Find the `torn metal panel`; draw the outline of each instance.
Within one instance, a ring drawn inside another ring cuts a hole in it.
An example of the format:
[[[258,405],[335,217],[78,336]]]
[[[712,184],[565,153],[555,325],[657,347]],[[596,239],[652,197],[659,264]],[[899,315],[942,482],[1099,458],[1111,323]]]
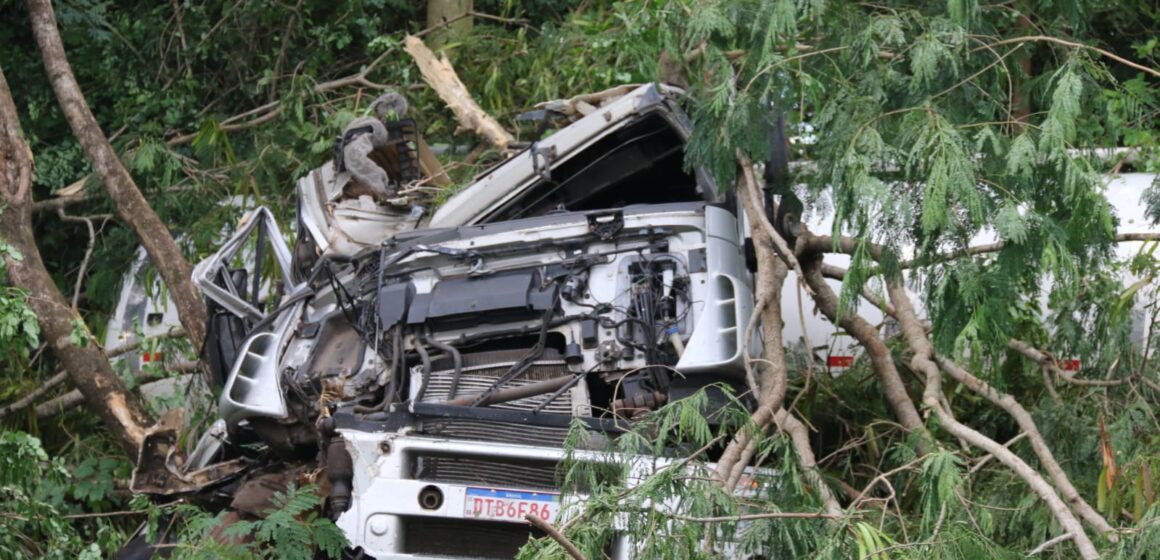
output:
[[[172,409],[147,431],[131,479],[130,488],[133,492],[164,496],[197,492],[214,485],[223,483],[243,473],[249,465],[240,459],[208,464],[207,454],[214,445],[204,438],[191,460],[184,455],[178,446],[179,433],[185,430],[184,409]]]
[[[229,272],[235,268],[235,260],[261,259],[261,254],[252,252],[265,250],[264,246],[268,243],[278,269],[278,278],[284,286],[292,290],[296,285],[291,274],[291,254],[272,212],[263,206],[244,215],[238,229],[232,237],[224,243],[219,251],[196,265],[193,272],[193,281],[206,296],[232,313],[249,320],[258,321],[265,317],[265,312],[257,307],[259,290],[254,290],[251,298],[244,297],[246,285],[233,280]],[[257,236],[259,247],[248,250],[247,245],[252,235]],[[256,284],[260,281],[260,270],[249,271]]]

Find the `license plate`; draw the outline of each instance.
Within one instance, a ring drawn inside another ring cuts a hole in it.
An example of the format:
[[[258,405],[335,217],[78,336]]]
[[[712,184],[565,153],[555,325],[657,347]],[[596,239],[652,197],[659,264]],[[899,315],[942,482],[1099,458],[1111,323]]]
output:
[[[476,487],[466,487],[464,513],[465,517],[481,519],[526,522],[525,515],[531,514],[550,522],[559,514],[559,495],[555,493],[510,490]]]

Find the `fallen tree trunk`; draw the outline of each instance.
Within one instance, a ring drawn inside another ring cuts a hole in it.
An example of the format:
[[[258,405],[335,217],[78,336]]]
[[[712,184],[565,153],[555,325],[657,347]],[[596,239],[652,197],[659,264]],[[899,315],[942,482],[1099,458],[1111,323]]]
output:
[[[94,170],[106,188],[121,220],[133,230],[168,287],[169,295],[177,308],[181,322],[195,349],[199,351],[204,342],[207,317],[205,305],[191,282],[192,267],[181,252],[169,231],[148,203],[113,149],[89,108],[69,64],[59,33],[51,0],[28,0],[27,4],[36,38],[48,76],[61,108],[74,134],[82,146]]]
[[[58,288],[44,265],[33,235],[31,194],[32,158],[19,124],[19,116],[3,73],[0,68],[0,194],[6,207],[0,210],[0,238],[12,248],[3,254],[9,281],[29,292],[26,302],[37,316],[43,338],[63,367],[72,383],[128,454],[135,458],[146,429],[153,421],[138,399],[128,391],[109,363],[103,351],[93,343],[83,321]]]
[[[445,57],[439,58],[417,37],[409,36],[405,38],[405,50],[412,56],[426,81],[455,114],[462,128],[473,131],[498,149],[504,150],[515,140],[497,121],[481,109],[458,77],[450,63]]]

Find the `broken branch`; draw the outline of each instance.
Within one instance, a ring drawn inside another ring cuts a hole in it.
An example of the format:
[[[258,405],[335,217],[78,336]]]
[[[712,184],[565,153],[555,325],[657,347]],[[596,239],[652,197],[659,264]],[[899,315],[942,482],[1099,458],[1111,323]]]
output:
[[[585,560],[585,557],[573,543],[559,531],[546,521],[537,515],[531,514],[526,514],[525,519],[531,524],[545,533],[559,544],[567,552],[569,556],[575,560]]]
[[[483,138],[490,144],[502,150],[514,141],[513,137],[499,125],[497,121],[481,109],[460,80],[446,57],[439,58],[417,37],[408,35],[405,39],[405,50],[412,56],[425,80],[456,115],[461,127],[471,130]]]

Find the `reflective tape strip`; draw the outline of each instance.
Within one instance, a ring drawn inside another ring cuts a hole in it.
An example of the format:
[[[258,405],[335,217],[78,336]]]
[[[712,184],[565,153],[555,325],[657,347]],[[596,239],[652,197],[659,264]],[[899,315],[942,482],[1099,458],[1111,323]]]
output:
[[[828,367],[851,367],[854,363],[854,356],[842,356],[830,355],[827,360]]]

